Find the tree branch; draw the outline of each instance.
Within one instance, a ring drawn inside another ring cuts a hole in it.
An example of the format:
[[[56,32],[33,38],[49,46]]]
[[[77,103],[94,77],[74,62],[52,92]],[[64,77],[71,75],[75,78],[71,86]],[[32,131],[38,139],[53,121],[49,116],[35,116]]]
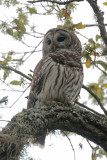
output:
[[[63,104],[58,105],[57,103],[51,103],[53,104],[48,104],[44,106],[39,107],[39,106],[35,108],[25,109],[21,112],[14,116],[11,121],[7,125],[0,134],[0,160],[18,160],[18,158],[24,146],[28,141],[29,138],[36,138],[42,136],[47,133],[47,130],[50,131],[59,129],[65,131],[73,132],[86,138],[101,146],[106,152],[107,150],[107,117],[105,116],[97,115],[79,107],[66,106]]]
[[[97,18],[98,26],[99,24],[100,33],[102,37],[105,44],[106,46],[107,44],[107,34],[106,29],[104,23],[104,16],[103,18],[104,12],[101,11],[98,6],[96,2],[96,1],[91,0],[87,0],[87,1],[91,6]]]
[[[87,27],[99,27],[99,25],[97,24],[84,24],[86,28]],[[107,26],[107,24],[104,24],[104,26]]]
[[[62,132],[67,138],[71,146],[74,153],[74,160],[76,160],[76,157],[75,150],[72,143],[70,138],[69,137],[66,133],[62,131]]]
[[[102,73],[103,71],[103,75],[104,73],[107,77],[107,73],[98,66],[95,67],[98,68]]]
[[[95,114],[99,115],[103,115],[99,113],[92,109],[81,103],[76,101],[75,103],[84,108],[88,110],[89,111],[90,111]]]
[[[9,70],[13,71],[18,74],[22,76],[31,81],[32,81],[32,79],[26,75],[19,71],[9,66],[1,65],[0,63],[0,68]]]
[[[103,106],[98,96],[92,92],[89,88],[84,85],[82,85],[82,89],[83,88],[89,92],[96,100],[105,114],[107,115],[107,111]]]
[[[69,4],[69,3],[77,1],[78,2],[83,1],[85,0],[69,0],[62,2],[58,0],[35,0],[33,1],[28,1],[26,2],[31,3],[44,2],[48,2],[55,3],[61,5]]]

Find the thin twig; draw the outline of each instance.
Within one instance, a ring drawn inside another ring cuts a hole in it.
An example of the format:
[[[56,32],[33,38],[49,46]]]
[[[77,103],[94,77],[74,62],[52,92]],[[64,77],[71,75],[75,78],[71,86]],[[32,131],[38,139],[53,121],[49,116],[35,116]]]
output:
[[[24,54],[25,55],[29,53],[30,55],[32,51],[31,49],[31,51],[21,52],[16,52],[12,51],[15,52],[11,54],[13,55],[20,54]],[[41,52],[43,50],[35,50],[35,52]],[[4,52],[0,52],[2,54],[6,55],[8,53]],[[33,51],[34,51],[34,50],[33,49]]]
[[[55,3],[61,5],[69,4],[69,3],[77,1],[78,2],[83,1],[85,0],[69,0],[62,2],[58,0],[35,0],[33,1],[28,1],[26,2],[31,3],[44,2],[48,2]]]
[[[14,88],[13,88],[3,80],[1,78],[0,81],[6,85],[7,86],[14,91],[15,91]]]
[[[7,122],[11,122],[8,120],[0,120],[0,121]]]
[[[66,136],[69,141],[71,146],[74,153],[74,160],[76,160],[75,150],[72,144],[71,140],[66,133],[62,131],[62,133]]]
[[[92,149],[93,151],[94,148],[90,143],[88,139],[85,140],[87,141],[89,145]]]
[[[18,74],[22,76],[31,81],[32,79],[23,73],[9,66],[1,65],[0,63],[0,68],[1,68],[13,71]]]
[[[84,24],[86,28],[87,27],[99,27],[99,24]],[[104,26],[107,26],[107,24],[104,24]]]
[[[76,101],[75,103],[88,110],[98,115],[102,116],[103,115],[99,113],[92,109],[81,103]]]
[[[75,32],[80,35],[86,39],[89,40],[89,38],[88,38],[82,34],[77,31]]]
[[[6,91],[10,92],[14,92],[12,91],[17,92],[24,92],[21,90],[14,90],[4,89],[0,89],[1,91],[8,92]]]
[[[18,101],[26,91],[30,86],[30,84],[23,92],[15,101],[10,107],[7,108],[12,108]]]
[[[27,61],[29,57],[34,53],[37,48],[42,42],[44,40],[41,40],[34,49],[31,53],[24,61],[25,63],[26,59]]]
[[[96,66],[96,68],[98,68],[101,72],[102,70],[103,74],[105,74],[107,77],[107,73],[100,68],[101,67]]]
[[[107,111],[106,110],[103,106],[98,96],[92,92],[89,88],[84,85],[82,85],[82,89],[83,88],[89,92],[97,101],[104,113],[107,115]]]

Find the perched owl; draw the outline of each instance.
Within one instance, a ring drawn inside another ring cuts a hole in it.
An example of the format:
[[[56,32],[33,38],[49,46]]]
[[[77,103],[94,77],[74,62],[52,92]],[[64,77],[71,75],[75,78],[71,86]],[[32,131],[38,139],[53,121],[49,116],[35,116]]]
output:
[[[64,103],[68,103],[73,104],[77,98],[80,92],[81,86],[82,88],[83,78],[83,69],[81,61],[81,44],[79,40],[75,34],[73,32],[66,29],[60,28],[55,28],[50,30],[49,30],[44,37],[43,44],[43,57],[41,61],[39,62],[34,71],[34,73],[32,81],[31,88],[28,100],[28,108],[36,107],[38,105],[40,106],[44,104],[48,101],[56,101]],[[45,139],[45,135],[37,139],[37,143],[39,143],[43,146]]]

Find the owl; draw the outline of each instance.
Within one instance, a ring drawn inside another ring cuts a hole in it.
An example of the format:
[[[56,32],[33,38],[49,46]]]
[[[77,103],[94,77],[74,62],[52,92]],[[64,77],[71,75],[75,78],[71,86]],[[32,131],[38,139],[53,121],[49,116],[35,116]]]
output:
[[[36,108],[36,106],[40,106],[48,102],[49,101],[50,102],[55,101],[67,104],[69,103],[73,105],[79,94],[82,86],[83,80],[83,69],[81,61],[81,53],[82,47],[81,49],[81,44],[78,38],[73,32],[63,28],[55,28],[49,30],[44,37],[43,43],[43,47],[42,51],[43,53],[43,57],[36,67],[34,71],[34,74],[32,80],[31,88],[28,100],[28,108]],[[37,138],[36,143],[43,145],[45,141],[45,136],[43,132],[43,136]]]

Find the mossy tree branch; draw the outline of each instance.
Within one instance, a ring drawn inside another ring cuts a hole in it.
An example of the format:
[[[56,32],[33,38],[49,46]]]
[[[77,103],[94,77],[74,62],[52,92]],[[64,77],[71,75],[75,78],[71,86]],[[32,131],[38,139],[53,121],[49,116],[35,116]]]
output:
[[[62,104],[59,105],[55,103],[51,104],[48,104],[44,106],[39,107],[39,105],[36,109],[30,108],[32,109],[25,109],[21,112],[14,116],[11,121],[7,125],[0,134],[0,160],[18,160],[18,158],[24,146],[28,141],[29,138],[36,138],[39,136],[41,136],[47,132],[59,129],[62,130],[76,133],[90,140],[98,145],[100,145],[106,152],[107,150],[107,117],[103,115],[97,115],[79,107],[66,106]]]

